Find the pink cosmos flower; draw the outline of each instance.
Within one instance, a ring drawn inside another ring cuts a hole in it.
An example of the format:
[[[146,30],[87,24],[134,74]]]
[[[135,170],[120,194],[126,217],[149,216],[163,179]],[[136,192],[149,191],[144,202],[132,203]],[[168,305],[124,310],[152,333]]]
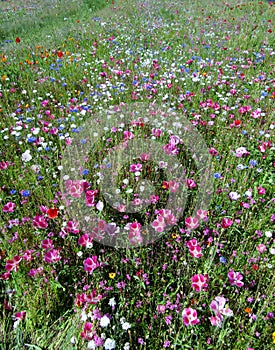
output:
[[[100,266],[100,265],[97,259],[98,259],[97,256],[93,256],[91,257],[90,257],[84,260],[83,265],[84,263],[84,271],[86,271],[90,273],[91,274],[96,268]]]
[[[208,286],[207,281],[208,279],[206,275],[199,274],[195,274],[195,275],[191,277],[191,279],[192,285],[191,283],[192,288],[194,288],[196,292],[199,292],[204,289]]]
[[[200,321],[197,316],[197,311],[195,309],[191,308],[185,308],[183,311],[182,315],[183,321],[185,326],[195,325],[199,323]]]
[[[239,272],[235,272],[232,270],[231,269],[228,273],[228,275],[229,283],[233,286],[242,287],[244,284],[242,280],[243,278],[242,274]]]
[[[12,202],[9,202],[5,204],[2,210],[4,211],[2,212],[13,212],[15,210],[16,204]]]

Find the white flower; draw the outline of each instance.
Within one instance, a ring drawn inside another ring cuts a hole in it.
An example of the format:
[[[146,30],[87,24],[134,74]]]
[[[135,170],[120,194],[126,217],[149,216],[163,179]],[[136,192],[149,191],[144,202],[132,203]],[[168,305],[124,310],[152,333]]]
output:
[[[126,322],[122,324],[122,329],[125,330],[129,330],[127,329],[131,328],[131,324],[127,322]]]
[[[270,248],[270,254],[275,255],[275,248]]]
[[[130,345],[127,341],[127,344],[126,342],[123,348],[123,350],[130,350]]]
[[[87,347],[89,349],[96,349],[96,345],[94,341],[95,340],[92,340],[88,342]]]
[[[15,330],[18,326],[21,320],[19,319],[15,321],[13,325],[13,327]]]
[[[108,305],[112,307],[114,307],[116,304],[115,298],[111,298],[109,301]]]
[[[267,238],[271,238],[272,236],[272,232],[271,231],[267,231],[266,230],[265,235]]]
[[[104,344],[104,346],[105,350],[110,350],[115,349],[116,345],[115,340],[113,340],[109,338],[107,338]]]
[[[110,321],[109,316],[108,318],[105,314],[101,319],[100,322],[100,326],[105,328],[109,325]]]
[[[101,212],[103,210],[104,206],[103,202],[101,201],[99,201],[96,205],[96,209]]]
[[[84,322],[86,321],[88,317],[85,311],[84,310],[81,314],[81,318],[80,316],[81,321],[85,321]]]
[[[72,344],[75,344],[76,342],[76,338],[74,335],[70,340],[71,345]]]
[[[240,198],[240,195],[236,192],[231,192],[230,191],[229,196],[231,200],[236,200]]]
[[[22,161],[27,162],[31,160],[32,158],[31,153],[30,155],[30,150],[26,150],[22,155]]]

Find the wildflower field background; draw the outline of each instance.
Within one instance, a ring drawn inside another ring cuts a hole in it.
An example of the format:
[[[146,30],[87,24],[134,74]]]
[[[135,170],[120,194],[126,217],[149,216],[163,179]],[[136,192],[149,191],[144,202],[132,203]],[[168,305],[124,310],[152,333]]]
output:
[[[252,350],[275,349],[275,291],[274,184],[275,74],[274,3],[266,1],[151,1],[122,0],[108,1],[11,1],[0,1],[0,300],[1,306],[0,349],[74,350],[79,349],[197,349],[217,349]],[[83,150],[89,145],[87,155]]]

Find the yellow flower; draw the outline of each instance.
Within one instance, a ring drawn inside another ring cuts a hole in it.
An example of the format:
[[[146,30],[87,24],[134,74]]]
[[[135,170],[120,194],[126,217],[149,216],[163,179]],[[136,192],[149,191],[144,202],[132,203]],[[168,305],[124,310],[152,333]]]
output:
[[[174,239],[176,239],[179,235],[176,233],[172,233],[171,237]]]
[[[109,274],[109,278],[114,279],[116,275],[114,272],[110,272]]]
[[[275,344],[275,330],[272,334],[273,343]]]

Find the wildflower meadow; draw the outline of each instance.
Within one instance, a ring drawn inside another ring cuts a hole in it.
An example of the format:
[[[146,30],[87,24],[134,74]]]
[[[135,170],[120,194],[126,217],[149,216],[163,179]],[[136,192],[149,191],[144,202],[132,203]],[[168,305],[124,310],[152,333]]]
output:
[[[271,1],[110,0],[18,1],[0,1],[0,306],[0,350],[78,350],[87,349],[110,350],[168,349],[211,350],[271,350],[275,348],[275,235],[275,156],[275,27],[275,3]]]

